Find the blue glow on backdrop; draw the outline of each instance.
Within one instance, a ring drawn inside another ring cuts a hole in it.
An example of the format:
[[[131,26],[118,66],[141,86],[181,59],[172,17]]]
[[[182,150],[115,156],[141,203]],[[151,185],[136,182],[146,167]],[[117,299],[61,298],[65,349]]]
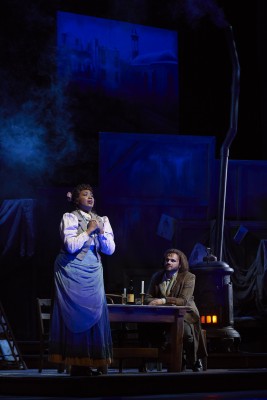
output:
[[[1,197],[25,197],[35,187],[45,185],[68,186],[86,178],[93,184],[98,183],[98,132],[149,133],[195,135],[216,135],[217,147],[225,136],[229,123],[229,55],[222,29],[230,24],[216,0],[168,0],[164,1],[128,0],[90,1],[4,0],[0,16],[0,36],[1,48],[0,71],[0,163]],[[259,100],[256,83],[249,77],[258,76],[257,47],[253,41],[253,34],[248,42],[251,29],[238,35],[238,28],[243,28],[238,11],[231,23],[237,35],[237,45],[242,65],[241,117],[239,122],[240,130],[253,132],[253,139],[238,134],[231,149],[231,158],[251,159],[260,157],[266,160],[262,129],[264,123],[258,118]],[[254,103],[242,93],[248,93],[252,88]],[[58,55],[65,57],[66,64],[58,64]],[[256,136],[258,131],[261,135],[260,141]]]
[[[56,85],[51,84],[46,90],[42,89],[29,93],[30,100],[27,100],[18,107],[11,103],[7,104],[7,108],[1,107],[0,116],[2,122],[0,130],[0,146],[1,168],[0,177],[2,181],[2,195],[7,188],[9,195],[17,197],[23,193],[27,196],[28,191],[31,187],[41,186],[52,180],[55,173],[56,169],[63,165],[67,166],[75,156],[78,147],[73,135],[71,122],[68,115],[66,100],[63,93],[60,83]]]
[[[59,64],[58,71],[60,77],[66,77],[80,87],[81,91],[96,92],[109,97],[127,101],[140,107],[145,107],[147,112],[154,113],[155,120],[172,115],[174,119],[178,120],[178,35],[176,31],[106,19],[65,12],[57,12],[57,29]]]

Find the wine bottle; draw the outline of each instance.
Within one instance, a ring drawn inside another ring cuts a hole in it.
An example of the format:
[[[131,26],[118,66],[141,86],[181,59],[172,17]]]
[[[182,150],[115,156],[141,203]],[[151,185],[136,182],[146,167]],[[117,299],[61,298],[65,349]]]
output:
[[[130,280],[129,285],[127,291],[127,303],[128,305],[132,305],[135,304],[135,296],[134,291],[133,280]]]

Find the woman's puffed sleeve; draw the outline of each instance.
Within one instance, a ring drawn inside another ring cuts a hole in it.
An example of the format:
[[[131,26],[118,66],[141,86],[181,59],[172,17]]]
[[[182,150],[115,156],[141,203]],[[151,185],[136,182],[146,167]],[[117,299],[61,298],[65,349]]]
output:
[[[100,248],[102,253],[107,255],[111,255],[114,253],[115,249],[114,234],[108,218],[107,216],[102,217],[102,218],[104,225],[104,233],[98,235],[99,240],[100,244]]]
[[[87,232],[84,232],[78,235],[78,219],[74,214],[70,213],[65,213],[62,218],[61,222],[60,223],[60,233],[62,241],[66,250],[67,251],[72,254],[78,251],[83,247],[84,243],[88,241],[88,236]]]

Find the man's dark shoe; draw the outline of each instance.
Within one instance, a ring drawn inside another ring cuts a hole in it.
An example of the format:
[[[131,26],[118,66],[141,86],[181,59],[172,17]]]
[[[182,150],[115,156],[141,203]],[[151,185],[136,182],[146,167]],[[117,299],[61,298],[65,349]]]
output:
[[[192,369],[194,373],[195,372],[199,372],[203,371],[203,367],[202,363],[200,359],[198,359],[195,363]]]
[[[142,363],[139,367],[139,372],[142,373],[147,373],[148,371],[146,364],[147,363]]]
[[[74,376],[78,377],[77,376],[81,377],[81,376],[85,377],[97,376],[102,375],[102,372],[98,370],[93,370],[89,367],[81,366],[72,366],[71,368],[70,375],[74,377]]]
[[[97,373],[98,371],[99,375],[103,374],[107,374],[108,372],[108,367],[109,366],[105,365],[101,367],[98,367],[97,369]]]

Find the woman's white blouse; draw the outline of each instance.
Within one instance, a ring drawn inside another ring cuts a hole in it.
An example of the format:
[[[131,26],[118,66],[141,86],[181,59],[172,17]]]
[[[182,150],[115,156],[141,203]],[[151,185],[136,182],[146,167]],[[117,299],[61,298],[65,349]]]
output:
[[[68,252],[72,254],[80,250],[83,246],[88,240],[89,236],[86,231],[78,234],[78,220],[77,216],[71,213],[65,213],[62,218],[60,225],[60,235],[63,242],[65,248]],[[97,235],[100,245],[100,249],[103,254],[110,255],[114,253],[115,249],[114,234],[108,218],[107,216],[101,217],[104,224],[104,233]],[[88,214],[81,211],[84,218],[89,222],[90,218]]]

